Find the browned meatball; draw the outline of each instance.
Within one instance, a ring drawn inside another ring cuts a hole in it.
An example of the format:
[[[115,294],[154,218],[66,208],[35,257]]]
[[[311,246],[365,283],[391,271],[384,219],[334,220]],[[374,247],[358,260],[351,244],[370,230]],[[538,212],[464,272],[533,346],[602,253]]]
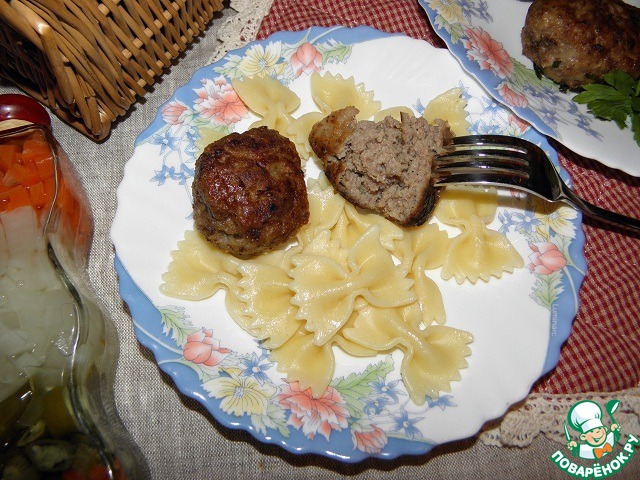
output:
[[[590,0],[578,1],[556,0],[535,0],[529,8],[521,36],[523,47],[523,54],[528,57],[542,74],[562,85],[574,89],[586,84],[600,82],[606,73],[621,69],[635,78],[640,77],[640,9],[627,4],[621,0]]]
[[[274,130],[262,126],[241,134],[233,133],[207,146],[196,162],[194,182],[192,186],[194,219],[196,228],[210,241],[221,249],[241,258],[247,258],[270,250],[287,242],[309,218],[309,207],[304,176],[299,156],[293,143]]]
[[[358,110],[354,107],[348,107],[332,113],[313,127],[309,137],[312,148],[322,161],[326,176],[343,197],[359,207],[370,209],[401,226],[420,225],[426,221],[432,210],[437,196],[431,180],[432,163],[435,155],[443,152],[443,144],[450,139],[451,134],[447,122],[431,125],[423,118],[402,113],[400,121],[388,116],[380,122],[355,120]]]

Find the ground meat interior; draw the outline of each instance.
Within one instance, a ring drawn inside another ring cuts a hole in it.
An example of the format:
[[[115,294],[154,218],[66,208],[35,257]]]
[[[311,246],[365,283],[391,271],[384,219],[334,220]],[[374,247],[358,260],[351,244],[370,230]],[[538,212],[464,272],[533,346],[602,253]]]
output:
[[[431,172],[434,155],[442,151],[443,142],[451,136],[446,122],[431,126],[424,118],[403,114],[400,121],[388,116],[381,122],[365,121],[355,122],[356,109],[351,107],[333,113],[312,130],[310,140],[312,147],[321,158],[327,176],[337,190],[349,201],[360,207],[373,210],[397,224],[404,226],[424,224],[430,213],[436,197],[431,180]],[[350,133],[337,132],[327,127],[349,125]],[[344,137],[344,143],[337,148],[334,139]]]

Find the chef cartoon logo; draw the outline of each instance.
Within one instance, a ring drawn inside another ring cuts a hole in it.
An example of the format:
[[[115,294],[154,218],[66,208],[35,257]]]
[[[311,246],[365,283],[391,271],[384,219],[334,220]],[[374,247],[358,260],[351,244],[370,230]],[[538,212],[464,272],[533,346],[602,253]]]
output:
[[[583,478],[604,478],[620,471],[630,460],[635,453],[640,440],[630,433],[623,447],[617,444],[622,435],[621,425],[615,421],[614,415],[620,405],[619,400],[610,400],[606,405],[604,411],[596,402],[589,400],[583,400],[574,404],[569,411],[564,426],[564,432],[570,457],[558,449],[551,457],[558,467],[574,477]],[[583,459],[583,466],[578,459]]]
[[[589,400],[583,400],[573,405],[567,416],[567,420],[572,429],[579,433],[579,442],[572,438],[567,427],[567,422],[564,423],[565,434],[568,448],[573,455],[585,459],[599,459],[611,453],[621,434],[619,424],[615,423],[613,415],[619,406],[619,401],[613,400],[608,403],[606,407],[611,423],[609,427],[605,426],[602,420],[602,408],[596,403]]]

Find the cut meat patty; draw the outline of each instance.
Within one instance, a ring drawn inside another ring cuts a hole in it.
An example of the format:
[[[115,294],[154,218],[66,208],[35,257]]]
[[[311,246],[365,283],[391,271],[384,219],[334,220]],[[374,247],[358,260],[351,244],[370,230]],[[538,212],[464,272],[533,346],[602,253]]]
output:
[[[411,226],[423,224],[430,215],[437,197],[431,181],[432,164],[435,155],[444,151],[443,146],[452,138],[447,122],[429,124],[424,118],[402,113],[400,121],[388,116],[380,122],[355,120],[358,110],[354,107],[347,107],[332,113],[313,127],[309,139],[314,151],[322,161],[326,176],[343,197],[355,205],[375,211],[400,226]]]

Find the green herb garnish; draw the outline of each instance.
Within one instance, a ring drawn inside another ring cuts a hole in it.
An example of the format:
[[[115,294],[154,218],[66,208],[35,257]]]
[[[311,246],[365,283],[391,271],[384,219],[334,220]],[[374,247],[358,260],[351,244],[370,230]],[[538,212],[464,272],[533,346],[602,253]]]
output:
[[[627,128],[629,116],[634,139],[640,147],[640,80],[634,80],[628,73],[619,70],[604,75],[604,83],[590,84],[583,87],[584,91],[572,98],[575,102],[581,104],[586,104],[589,111],[599,118],[614,121],[620,129]]]

